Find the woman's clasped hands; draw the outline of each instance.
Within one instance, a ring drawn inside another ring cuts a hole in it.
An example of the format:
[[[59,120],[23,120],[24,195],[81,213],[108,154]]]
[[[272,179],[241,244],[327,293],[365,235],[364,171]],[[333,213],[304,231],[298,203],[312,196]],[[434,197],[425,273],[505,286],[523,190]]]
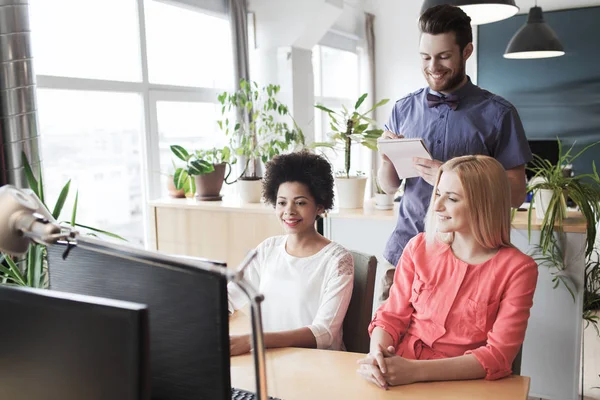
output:
[[[386,389],[390,386],[402,385],[417,382],[417,362],[414,360],[409,360],[396,355],[394,347],[390,346],[385,349],[378,345],[378,350],[370,352],[366,357],[357,361],[359,365],[357,373],[367,380],[373,383],[382,389]]]

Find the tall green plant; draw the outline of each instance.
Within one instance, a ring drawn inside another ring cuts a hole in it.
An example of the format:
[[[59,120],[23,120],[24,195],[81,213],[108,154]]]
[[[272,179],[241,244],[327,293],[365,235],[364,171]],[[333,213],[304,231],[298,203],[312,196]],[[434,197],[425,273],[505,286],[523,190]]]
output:
[[[366,112],[359,112],[358,110],[368,96],[367,92],[359,97],[354,106],[354,110],[350,111],[344,106],[342,112],[337,112],[319,104],[314,106],[328,114],[330,121],[331,132],[327,133],[331,141],[325,142],[315,142],[310,146],[314,148],[319,147],[325,147],[335,149],[343,149],[344,153],[345,169],[345,174],[348,179],[350,177],[351,159],[351,147],[353,143],[360,144],[372,150],[377,150],[377,140],[383,132],[381,129],[369,128],[371,126],[376,125],[375,121],[366,116],[379,107],[387,103],[389,99],[382,100],[377,103]]]
[[[14,258],[6,254],[0,254],[0,283],[5,284],[38,288],[45,288],[47,285],[47,250],[45,245],[31,243],[24,257],[18,258]],[[22,154],[22,160],[27,181],[29,187],[37,196],[43,204],[46,209],[50,212],[55,220],[59,218],[69,194],[71,179],[64,185],[52,210],[46,205],[44,194],[42,176],[41,171],[37,179],[24,152]],[[69,221],[61,221],[60,225],[69,225],[72,227],[81,227],[91,232],[87,234],[94,235],[98,233],[122,240],[126,240],[119,235],[76,222],[79,195],[76,190],[73,208],[71,212],[71,217]]]
[[[238,90],[231,92],[224,92],[217,97],[222,106],[221,112],[222,119],[216,122],[229,139],[234,156],[245,159],[245,166],[240,179],[255,179],[259,178],[257,170],[259,160],[266,163],[276,155],[292,149],[297,145],[304,145],[304,135],[291,115],[287,106],[276,97],[280,91],[280,86],[271,84],[260,88],[256,82],[242,79]]]
[[[562,283],[575,300],[576,287],[568,276],[566,269],[567,265],[563,249],[566,241],[563,225],[564,220],[567,216],[567,200],[571,199],[577,206],[587,223],[584,259],[586,263],[584,286],[584,304],[582,312],[582,317],[588,324],[592,324],[599,334],[598,325],[599,319],[594,312],[600,305],[600,267],[597,260],[597,252],[595,262],[593,258],[596,235],[596,228],[600,219],[600,181],[594,161],[592,164],[593,173],[571,176],[566,176],[563,171],[565,166],[571,164],[585,152],[600,142],[590,144],[578,153],[573,153],[573,145],[564,154],[562,143],[558,139],[558,162],[554,164],[536,155],[527,168],[535,174],[527,190],[533,192],[528,218],[528,226],[529,240],[531,240],[532,211],[537,193],[542,190],[550,190],[552,195],[541,223],[539,243],[534,246],[534,256],[539,265],[550,269],[555,289]]]
[[[533,207],[536,193],[544,189],[552,191],[552,196],[541,224],[540,235],[540,244],[542,253],[548,253],[553,246],[552,242],[555,229],[560,235],[563,231],[563,222],[567,215],[567,197],[575,203],[587,222],[585,255],[588,256],[593,251],[596,234],[596,226],[600,218],[600,181],[594,161],[592,164],[593,173],[573,176],[565,176],[563,172],[565,166],[572,163],[590,148],[600,143],[598,142],[589,145],[576,154],[572,154],[573,145],[563,154],[563,147],[558,139],[558,162],[554,164],[547,160],[535,155],[528,168],[535,174],[532,180],[533,184],[529,185],[527,190],[533,192],[531,203]],[[530,207],[528,214],[528,224],[531,228],[532,207]],[[529,229],[529,238],[531,238],[531,229]]]

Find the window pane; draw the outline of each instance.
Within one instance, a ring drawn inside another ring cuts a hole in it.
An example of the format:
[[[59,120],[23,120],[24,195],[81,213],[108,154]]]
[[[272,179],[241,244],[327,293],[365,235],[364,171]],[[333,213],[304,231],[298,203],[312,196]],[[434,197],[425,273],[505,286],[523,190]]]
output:
[[[146,0],[146,24],[149,70],[149,79],[151,83],[214,88],[229,88],[233,86],[233,59],[231,37],[228,19],[220,18],[187,8],[175,6],[152,0]]]
[[[135,94],[38,89],[39,115],[46,201],[47,205],[52,209],[64,184],[71,178],[70,193],[59,220],[70,220],[76,192],[79,192],[77,218],[78,223],[119,234],[134,244],[143,244],[143,234],[142,209],[144,205],[142,190],[140,139],[143,132],[142,96]]]
[[[99,1],[77,0],[30,0],[30,14],[34,63],[36,74],[124,81],[141,81],[141,63],[139,41],[139,27],[136,0],[105,0]]]
[[[174,157],[170,149],[171,144],[183,146],[186,150],[191,151],[216,147],[223,147],[227,142],[224,134],[220,130],[216,122],[221,116],[221,105],[214,103],[186,102],[158,101],[157,106],[159,141],[159,156],[161,172],[161,195],[167,195],[167,174],[172,174]],[[176,165],[181,167],[182,162],[177,161]]]
[[[359,86],[358,55],[347,51],[340,50],[325,46],[321,46],[321,71],[322,97],[329,97],[349,99],[358,99]]]

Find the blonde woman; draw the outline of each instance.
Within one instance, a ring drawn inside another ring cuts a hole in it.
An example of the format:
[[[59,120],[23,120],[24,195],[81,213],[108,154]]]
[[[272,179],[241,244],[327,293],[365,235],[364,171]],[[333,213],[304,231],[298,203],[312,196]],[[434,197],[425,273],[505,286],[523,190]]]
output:
[[[378,309],[370,326],[371,346],[369,356],[359,361],[358,374],[382,388],[422,381],[459,380],[485,378],[493,381],[511,374],[511,365],[524,339],[538,275],[537,266],[534,260],[510,244],[510,185],[505,170],[499,162],[488,156],[465,156],[450,160],[440,167],[429,208],[426,224],[426,233],[415,236],[408,244],[398,264],[388,300]]]

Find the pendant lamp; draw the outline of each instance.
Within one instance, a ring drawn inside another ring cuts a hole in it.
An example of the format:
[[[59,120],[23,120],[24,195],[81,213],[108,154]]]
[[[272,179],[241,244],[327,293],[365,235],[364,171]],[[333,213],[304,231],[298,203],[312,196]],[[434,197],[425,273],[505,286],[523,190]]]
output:
[[[519,29],[509,42],[504,55],[505,58],[514,59],[524,59],[545,58],[561,56],[565,54],[564,49],[555,33],[549,25],[543,19],[542,9],[536,5],[530,9],[526,24]]]
[[[519,10],[514,0],[424,0],[421,10],[421,14],[429,8],[438,5],[447,4],[460,7],[471,19],[472,25],[479,25],[494,22],[508,18],[516,14]]]

